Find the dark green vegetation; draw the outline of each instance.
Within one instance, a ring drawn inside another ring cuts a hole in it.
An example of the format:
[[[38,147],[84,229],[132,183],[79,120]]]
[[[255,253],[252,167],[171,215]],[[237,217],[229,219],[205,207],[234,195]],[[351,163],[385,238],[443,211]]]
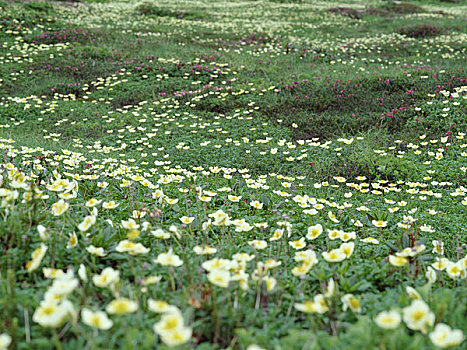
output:
[[[0,1],[0,147],[2,151],[0,190],[0,349],[111,349],[150,349],[179,344],[180,348],[219,349],[294,349],[427,349],[465,345],[457,332],[442,332],[435,326],[443,322],[453,329],[467,330],[466,246],[467,164],[467,61],[467,5],[461,1],[299,1],[125,1]],[[152,327],[165,319],[150,300],[162,300],[176,307],[179,325],[164,331]],[[403,316],[401,324],[390,330],[375,320],[378,313],[393,309]],[[420,325],[408,316],[414,296],[413,287],[430,310],[419,315]],[[325,253],[336,249],[341,255],[348,243],[353,249],[342,261],[332,263]],[[112,283],[94,280],[106,267],[120,273]],[[104,319],[91,319],[86,310],[105,310],[113,325],[107,330]],[[108,306],[120,297],[129,298],[138,309],[122,304],[120,311]],[[170,251],[180,257],[181,265],[171,265],[161,255]],[[319,224],[325,229],[319,237],[311,237],[309,228]],[[226,259],[214,268],[202,263],[215,258]],[[218,251],[203,255],[197,247],[206,245]],[[349,294],[361,305],[349,304]],[[111,209],[106,205],[113,200],[119,205]],[[69,291],[61,283],[77,286]],[[219,223],[224,213],[231,219]],[[89,247],[103,248],[103,255]],[[68,268],[74,276],[63,277]]]

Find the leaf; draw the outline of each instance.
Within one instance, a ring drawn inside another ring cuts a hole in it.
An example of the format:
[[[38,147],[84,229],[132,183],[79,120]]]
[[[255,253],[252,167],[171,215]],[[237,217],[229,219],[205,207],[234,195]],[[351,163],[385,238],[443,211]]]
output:
[[[409,238],[407,234],[404,234],[402,238],[402,248],[407,248],[409,245]]]
[[[270,203],[268,196],[267,196],[264,194],[262,194],[260,198],[261,202],[265,204],[267,206],[269,206],[269,201]]]
[[[389,247],[393,252],[397,252],[399,249],[394,245],[388,242],[385,242],[385,245]]]
[[[360,281],[362,282],[358,284],[360,284],[355,290],[362,292],[368,290],[372,285],[368,281],[364,280],[362,281]]]

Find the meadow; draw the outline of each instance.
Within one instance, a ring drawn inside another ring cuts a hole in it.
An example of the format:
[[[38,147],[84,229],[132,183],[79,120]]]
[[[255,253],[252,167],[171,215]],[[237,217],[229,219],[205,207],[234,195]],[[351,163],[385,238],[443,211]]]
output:
[[[393,1],[371,0],[321,1],[301,0],[122,0],[0,1],[0,349],[194,349],[285,350],[304,349],[395,350],[466,349],[467,317],[467,2],[460,0]]]

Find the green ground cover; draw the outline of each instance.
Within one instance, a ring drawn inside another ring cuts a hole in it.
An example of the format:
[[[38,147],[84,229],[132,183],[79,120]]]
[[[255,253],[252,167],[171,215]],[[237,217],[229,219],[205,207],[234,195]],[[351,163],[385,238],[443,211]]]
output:
[[[299,0],[221,1],[156,0],[134,1],[79,0],[75,1],[0,1],[0,250],[0,349],[249,349],[465,349],[467,324],[467,75],[467,4],[463,1],[389,1],[351,0],[344,2]]]

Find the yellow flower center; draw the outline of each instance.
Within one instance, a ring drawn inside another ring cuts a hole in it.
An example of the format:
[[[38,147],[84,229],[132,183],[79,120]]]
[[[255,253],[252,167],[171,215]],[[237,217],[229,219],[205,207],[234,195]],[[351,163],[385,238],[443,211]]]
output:
[[[419,311],[415,311],[412,316],[415,321],[418,321],[424,318],[425,316],[425,312],[421,310],[417,310]]]

